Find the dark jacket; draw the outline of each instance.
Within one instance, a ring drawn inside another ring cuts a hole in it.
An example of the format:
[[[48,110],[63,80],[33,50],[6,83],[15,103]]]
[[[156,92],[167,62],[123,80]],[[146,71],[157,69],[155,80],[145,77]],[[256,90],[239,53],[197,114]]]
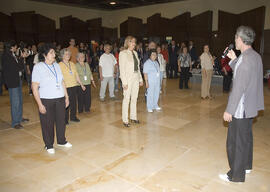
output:
[[[173,65],[178,65],[178,54],[179,48],[176,46],[175,46],[173,51],[172,46],[171,46],[168,48],[169,58],[170,65],[175,66]]]
[[[18,59],[18,63],[15,58],[12,54],[11,52],[4,52],[2,56],[2,60],[3,74],[4,82],[8,88],[15,88],[20,86],[20,80],[19,71],[21,71],[25,68],[24,67],[23,59]]]
[[[245,99],[244,103],[245,113],[246,118],[256,117],[259,111],[264,109],[263,81],[263,66],[261,56],[251,48],[250,48],[245,51],[236,59],[230,62],[231,67],[235,72],[235,67],[240,57],[242,57],[241,63],[237,69],[235,76],[233,80],[233,85],[232,90],[230,94],[228,103],[226,111],[227,112],[234,116],[238,106],[240,100],[243,94],[245,94]]]

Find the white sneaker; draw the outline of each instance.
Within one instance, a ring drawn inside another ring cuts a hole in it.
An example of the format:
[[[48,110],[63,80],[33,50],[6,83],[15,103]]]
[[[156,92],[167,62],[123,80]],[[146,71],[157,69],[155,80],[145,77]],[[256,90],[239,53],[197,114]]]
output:
[[[58,144],[58,146],[67,148],[71,148],[72,146],[72,144],[68,142],[66,144],[62,145],[63,144]]]
[[[228,175],[226,174],[219,174],[219,178],[224,181],[226,182],[230,182],[228,178]]]
[[[245,170],[246,174],[250,174],[252,170],[246,170],[246,172]]]
[[[161,109],[162,108],[158,107],[154,109],[157,111],[161,111]]]
[[[151,109],[146,110],[150,113],[153,113],[153,110]]]
[[[46,147],[47,152],[50,154],[55,154],[55,149],[53,148],[47,149]]]

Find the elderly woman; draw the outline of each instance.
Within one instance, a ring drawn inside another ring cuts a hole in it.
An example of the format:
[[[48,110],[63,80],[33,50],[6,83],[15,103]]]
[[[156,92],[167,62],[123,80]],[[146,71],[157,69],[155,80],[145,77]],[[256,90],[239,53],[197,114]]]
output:
[[[123,91],[124,99],[123,97],[122,112],[122,117],[123,123],[125,127],[130,127],[128,116],[129,104],[131,100],[130,109],[130,118],[132,123],[139,123],[139,120],[137,118],[137,101],[139,89],[139,86],[143,86],[143,80],[140,71],[140,62],[136,51],[134,50],[136,45],[136,40],[133,36],[129,36],[125,38],[124,46],[124,50],[120,52],[119,59],[120,72],[120,76],[122,83]]]
[[[207,99],[212,98],[210,94],[210,88],[213,72],[213,67],[214,63],[213,58],[209,51],[209,46],[207,45],[204,46],[204,51],[201,55],[200,57],[201,65],[202,80],[201,91],[201,98],[203,99]]]
[[[143,71],[146,84],[147,92],[147,108],[148,112],[152,113],[154,111],[152,110],[160,111],[161,109],[158,105],[159,96],[160,90],[160,69],[159,64],[156,59],[157,59],[157,52],[155,49],[151,49],[149,53],[150,53],[150,57],[144,64],[144,66]]]
[[[32,74],[32,88],[35,99],[38,105],[43,138],[47,152],[54,155],[55,151],[53,147],[54,141],[54,123],[56,126],[56,131],[57,141],[58,145],[64,147],[69,148],[73,146],[66,141],[65,134],[66,125],[65,124],[65,109],[69,104],[69,100],[62,74],[61,70],[59,66],[55,61],[55,53],[54,48],[52,44],[44,44],[39,50],[39,62],[34,66]]]
[[[178,59],[178,71],[180,72],[179,89],[183,89],[183,83],[185,88],[185,89],[189,89],[188,88],[189,72],[193,69],[192,68],[191,58],[188,52],[188,48],[187,47],[183,47]]]
[[[84,111],[86,112],[90,112],[91,102],[91,82],[92,82],[94,87],[96,87],[93,77],[92,73],[89,66],[87,62],[85,62],[85,55],[83,52],[79,52],[77,56],[77,61],[76,66],[77,72],[79,76],[80,80],[85,87],[85,91],[81,89],[78,90],[78,112],[81,113]]]
[[[66,48],[61,50],[61,56],[62,60],[59,64],[62,72],[63,74],[65,84],[67,88],[67,92],[69,96],[70,105],[69,106],[66,110],[66,124],[68,124],[69,118],[70,116],[70,120],[74,122],[79,122],[80,120],[76,117],[77,101],[77,94],[78,90],[83,89],[81,90],[85,91],[85,87],[80,80],[76,67],[74,63],[70,61],[71,56],[71,52]]]

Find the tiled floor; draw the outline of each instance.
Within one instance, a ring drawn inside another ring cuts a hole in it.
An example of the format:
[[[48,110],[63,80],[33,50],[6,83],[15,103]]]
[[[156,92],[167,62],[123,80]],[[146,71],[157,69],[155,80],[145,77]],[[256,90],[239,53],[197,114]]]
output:
[[[218,179],[218,173],[225,173],[228,169],[225,144],[227,131],[227,124],[223,122],[222,117],[227,102],[228,94],[223,94],[220,87],[212,87],[212,92],[215,97],[215,100],[200,100],[200,85],[191,85],[191,90],[178,90],[178,80],[167,80],[164,85],[164,89],[160,100],[161,112],[147,113],[145,107],[144,92],[141,88],[138,103],[138,115],[141,125],[134,125],[130,128],[123,128],[121,121],[121,93],[116,93],[119,99],[115,101],[98,102],[98,89],[92,89],[92,113],[79,115],[81,122],[76,124],[72,123],[67,126],[67,138],[73,145],[72,149],[64,150],[56,147],[56,155],[50,155],[43,149],[43,145],[37,108],[32,95],[28,96],[24,88],[24,116],[32,120],[24,125],[24,130],[17,130],[10,128],[10,114],[9,99],[6,91],[0,99],[0,192],[51,192],[55,191],[62,192],[78,191],[83,192],[228,192],[270,192],[270,90],[265,86],[265,103],[266,109],[255,121],[253,126],[254,134],[254,171],[246,177],[246,183],[240,184],[224,183]]]

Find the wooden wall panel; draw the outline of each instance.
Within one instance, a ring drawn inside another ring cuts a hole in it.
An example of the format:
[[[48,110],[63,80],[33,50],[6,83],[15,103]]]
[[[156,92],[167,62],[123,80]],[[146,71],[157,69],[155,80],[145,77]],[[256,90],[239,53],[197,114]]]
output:
[[[256,51],[260,53],[261,52],[262,54],[263,50],[261,50],[261,43],[263,36],[264,29],[265,15],[265,8],[264,6],[239,14],[240,24],[241,25],[249,26],[253,28],[256,34],[256,38],[254,43],[253,46]]]
[[[121,37],[125,37],[129,35],[135,36],[137,38],[141,39],[143,35],[142,30],[142,26],[143,24],[142,19],[137,18],[133,17],[128,17],[128,19],[122,23],[120,25],[120,35]]]
[[[56,26],[55,21],[42,15],[38,14],[36,14],[35,17],[35,25],[36,31],[35,29],[37,36],[37,42],[54,42],[55,40],[55,36]]]
[[[34,24],[35,14],[35,12],[34,11],[31,11],[27,12],[19,12],[13,13],[11,14],[14,28],[15,30],[15,34],[16,40],[17,42],[22,41],[26,42],[31,44],[36,42],[36,28]]]
[[[157,13],[147,18],[147,25],[148,33],[148,37],[155,36],[156,36],[160,37],[162,34],[160,30],[161,26],[160,27],[160,22],[161,14],[159,13]]]
[[[76,39],[77,43],[82,42],[86,43],[87,41],[88,43],[88,27],[87,23],[77,18],[73,18],[72,23],[73,29],[72,27],[73,37]]]
[[[190,12],[186,12],[171,19],[171,33],[169,33],[169,35],[171,34],[173,38],[176,42],[180,42],[187,41],[189,38],[189,29],[188,31],[189,26],[191,17],[191,13]]]
[[[212,19],[213,15],[212,11],[207,11],[205,12],[190,18],[189,24],[188,27],[188,31],[189,39],[194,41],[195,44],[197,49],[197,53],[200,54],[202,53],[202,49],[203,45],[207,44],[210,45],[210,41],[212,33]]]
[[[14,30],[12,23],[12,19],[11,16],[5,14],[0,12],[0,41],[6,41],[10,40],[15,39],[15,35]]]

